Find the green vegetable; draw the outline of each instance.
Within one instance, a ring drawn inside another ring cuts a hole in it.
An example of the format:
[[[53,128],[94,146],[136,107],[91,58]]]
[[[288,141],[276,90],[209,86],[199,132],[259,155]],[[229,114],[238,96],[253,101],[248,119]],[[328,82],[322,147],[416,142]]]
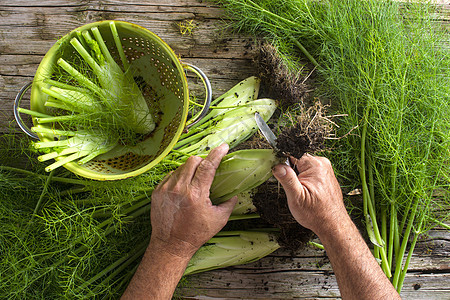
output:
[[[144,135],[152,132],[156,125],[146,101],[129,70],[129,64],[126,59],[114,21],[110,21],[110,27],[124,70],[119,66],[110,53],[98,28],[94,27],[89,31],[78,32],[77,37],[71,38],[70,43],[79,55],[72,57],[72,63],[61,57],[57,61],[57,67],[54,73],[57,80],[50,78],[43,80],[49,86],[43,86],[41,90],[49,96],[44,105],[49,108],[47,114],[21,109],[19,111],[33,115],[37,123],[43,125],[31,128],[35,132],[45,134],[50,137],[54,136],[55,142],[39,142],[34,144],[37,149],[42,149],[51,153],[41,156],[42,161],[54,158],[58,160],[48,167],[47,172],[69,162],[77,160],[79,164],[85,164],[99,155],[109,151],[119,144],[133,145]]]
[[[88,90],[73,87],[69,86],[65,89],[60,88],[56,87],[57,85],[62,86],[62,85],[55,81],[48,80],[47,82],[51,82],[55,86],[51,86],[49,89],[44,87],[41,90],[50,96],[53,97],[46,101],[45,106],[52,107],[74,112],[81,113],[79,112],[88,113],[94,113],[97,111],[102,109],[102,105],[94,97]],[[43,123],[46,119],[38,119],[38,123]]]
[[[194,254],[187,267],[184,274],[188,275],[211,270],[249,263],[258,260],[279,248],[280,246],[276,241],[276,236],[273,232],[249,231],[229,232],[223,231],[211,239]]]
[[[267,122],[276,110],[276,102],[271,99],[257,99],[260,84],[260,80],[255,77],[249,77],[236,85],[220,97],[213,101],[212,110],[201,121],[190,128],[189,132],[182,135],[179,141],[175,146],[176,150],[189,155],[200,155],[208,153],[210,150],[226,142],[232,148],[246,140],[258,130],[254,115],[258,111],[264,120]]]
[[[98,96],[101,104],[115,112],[120,123],[127,124],[137,133],[147,134],[154,130],[155,125],[146,102],[139,88],[128,70],[123,71],[119,65],[115,62],[108,49],[100,32],[97,27],[93,27],[91,31],[96,39],[93,39],[88,30],[80,33],[93,52],[93,57],[82,44],[79,39],[73,38],[70,42],[75,49],[88,64],[95,75],[100,85],[88,84],[86,87]],[[83,85],[86,81],[80,77],[79,73],[74,72],[72,67],[62,59],[57,62],[64,70],[70,74]],[[115,27],[115,23],[111,20],[110,24],[111,30],[119,43],[117,48],[122,59],[125,57]],[[127,61],[123,60],[124,67],[128,65]]]
[[[84,131],[80,130],[76,131],[53,130],[42,127],[32,127],[32,131],[39,133],[44,133],[53,135],[58,140],[47,142],[38,142],[34,143],[34,147],[39,150],[49,148],[53,150],[58,149],[38,157],[39,161],[46,161],[50,159],[61,158],[44,169],[48,172],[74,160],[78,160],[78,164],[83,164],[91,160],[100,154],[105,153],[114,148],[117,144],[117,140],[110,140],[104,137],[103,133]]]
[[[280,163],[280,160],[276,158],[275,153],[270,149],[253,149],[251,150],[242,150],[230,153],[223,158],[214,178],[210,191],[210,197],[214,203],[219,203],[227,200],[236,195],[254,188],[263,183],[272,176],[272,169],[275,164]]]
[[[255,130],[254,125],[250,122],[243,127],[232,128],[234,124],[230,123],[230,119],[243,117],[247,119],[250,112],[247,108],[259,109],[267,121],[273,113],[275,109],[274,101],[269,99],[255,102],[257,100],[260,84],[260,79],[254,77],[250,77],[237,84],[225,93],[213,101],[211,107],[211,111],[202,119],[196,124],[190,128],[188,132],[182,135],[174,148],[179,150],[188,148],[188,152],[196,148],[191,146],[196,144],[203,149],[198,153],[207,153],[212,147],[207,144],[213,142],[217,147],[221,143],[229,143],[231,147],[239,143],[233,136],[239,136],[240,132],[245,138],[238,139],[241,141],[249,137]],[[208,135],[217,137],[214,142]],[[231,110],[235,111],[229,116]]]
[[[216,99],[211,103],[211,108],[213,108],[205,117],[196,124],[194,128],[198,128],[204,123],[212,119],[216,119],[220,115],[225,114],[228,110],[233,108],[245,106],[249,102],[257,99],[260,87],[260,79],[254,76],[252,76],[243,80],[234,86],[229,90],[225,93]]]
[[[187,145],[177,149],[186,153],[194,153],[198,155],[209,152],[209,150],[219,146],[223,143],[228,143],[231,148],[241,143],[255,133],[258,129],[255,119],[255,113],[259,112],[263,119],[268,120],[272,115],[276,108],[275,101],[270,99],[258,99],[247,102],[245,106],[232,109],[228,109],[226,113],[217,115],[215,121],[210,128],[204,130],[181,141],[181,143],[190,142]]]

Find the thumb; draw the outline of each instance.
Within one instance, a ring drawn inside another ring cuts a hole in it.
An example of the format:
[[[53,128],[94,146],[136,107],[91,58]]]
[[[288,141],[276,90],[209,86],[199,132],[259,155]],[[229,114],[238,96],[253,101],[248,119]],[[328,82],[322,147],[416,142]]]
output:
[[[235,196],[230,199],[218,205],[217,206],[222,215],[227,219],[228,219],[232,212],[234,207],[236,204],[238,200],[238,198],[239,197]]]
[[[282,185],[288,199],[296,199],[297,197],[304,198],[304,189],[297,176],[294,170],[288,166],[283,164],[279,164],[274,167],[272,171],[275,177]]]

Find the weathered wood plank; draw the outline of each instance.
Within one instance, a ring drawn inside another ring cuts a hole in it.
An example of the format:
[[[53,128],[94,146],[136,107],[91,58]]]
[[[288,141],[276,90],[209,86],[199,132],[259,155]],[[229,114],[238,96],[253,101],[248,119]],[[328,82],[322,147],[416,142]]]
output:
[[[290,299],[294,298],[307,299],[321,299],[325,298],[338,299],[340,295],[332,269],[324,251],[309,247],[293,254],[282,249],[275,252],[271,255],[251,264],[190,276],[188,280],[188,288],[180,288],[180,292],[187,297],[193,297],[197,299]],[[405,299],[449,299],[450,291],[450,268],[449,264],[450,234],[446,231],[435,230],[428,233],[433,238],[426,238],[417,245],[418,250],[413,256],[409,271],[406,277],[401,295]],[[432,249],[433,255],[429,251],[421,252],[425,249]]]
[[[0,43],[0,54],[27,54],[44,55],[57,39],[72,30],[86,23],[100,20],[113,19],[131,22],[145,27],[164,39],[174,50],[178,54],[199,57],[213,57],[232,58],[248,56],[252,45],[249,40],[235,35],[231,36],[223,31],[223,25],[216,19],[207,19],[198,14],[190,13],[181,13],[169,14],[160,12],[155,15],[166,16],[160,20],[152,19],[150,14],[146,12],[138,13],[127,11],[123,11],[113,15],[104,15],[102,11],[91,11],[85,16],[85,12],[75,11],[68,11],[63,13],[58,9],[53,8],[49,9],[44,8],[38,13],[11,14],[2,18],[0,25],[0,41],[16,41],[9,43]],[[182,35],[177,24],[182,21],[194,19],[195,28],[192,35]],[[213,14],[208,11],[204,13],[209,17]],[[23,24],[23,20],[30,20]]]
[[[183,288],[179,291],[185,296],[200,299],[202,295],[212,299],[289,299],[298,298],[305,299],[339,298],[340,294],[335,277],[332,273],[326,272],[308,271],[288,270],[276,272],[261,272],[244,270],[239,268],[231,268],[233,269],[218,271],[213,271],[203,274],[193,275],[188,281],[189,288]],[[450,276],[448,273],[444,274],[433,274],[409,273],[405,279],[404,286],[401,295],[404,299],[447,299],[450,292]]]
[[[86,6],[105,5],[113,5],[130,6],[134,5],[139,6],[161,6],[184,7],[208,6],[210,7],[215,5],[210,2],[199,0],[179,0],[175,1],[171,0],[147,0],[143,1],[131,0],[105,0],[101,1],[91,0],[47,0],[43,1],[29,0],[2,0],[2,6],[9,7],[60,7]],[[443,0],[436,0],[441,1]]]

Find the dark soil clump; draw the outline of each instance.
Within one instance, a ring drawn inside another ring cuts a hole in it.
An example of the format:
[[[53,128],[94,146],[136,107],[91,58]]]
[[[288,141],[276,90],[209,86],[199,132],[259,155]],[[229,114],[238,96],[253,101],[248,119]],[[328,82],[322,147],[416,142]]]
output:
[[[325,150],[325,139],[333,137],[334,123],[325,116],[325,107],[310,95],[314,90],[314,72],[306,66],[302,71],[294,72],[285,65],[276,48],[268,43],[261,46],[259,58],[256,62],[261,80],[261,94],[265,97],[276,99],[281,109],[275,113],[275,118],[279,121],[275,124],[269,122],[269,126],[277,136],[277,142],[278,154],[282,160],[288,157],[299,159],[306,153],[314,153]],[[278,242],[283,247],[294,251],[302,247],[313,237],[313,233],[299,224],[293,217],[288,208],[285,192],[274,178],[259,186],[252,200],[262,220],[280,229]],[[257,134],[250,140],[240,145],[241,149],[270,148],[270,146],[262,136]]]
[[[286,128],[280,135],[278,139],[277,147],[279,148],[281,153],[286,156],[293,156],[291,157],[299,158],[303,156],[303,154],[310,150],[309,145],[310,147],[310,142],[308,138],[305,133],[301,131],[299,124],[294,125],[296,126]]]
[[[253,202],[257,209],[262,219],[280,229],[280,233],[278,239],[278,243],[285,248],[294,251],[304,247],[307,242],[312,238],[313,232],[299,224],[293,217],[289,210],[287,203],[287,199],[284,190],[275,182],[271,182],[269,181],[259,187],[253,198]]]
[[[313,153],[325,150],[325,139],[333,137],[333,123],[324,115],[324,107],[318,102],[313,106],[306,110],[300,107],[298,116],[288,118],[292,125],[283,128],[277,139],[277,148],[286,156],[292,156],[299,159],[307,152]]]
[[[313,81],[314,72],[305,70],[307,69],[293,71],[285,64],[279,55],[276,47],[269,43],[266,43],[260,46],[259,54],[256,60],[259,76],[262,81],[262,93],[279,101],[279,105],[283,110],[299,103],[305,103],[310,98],[310,94],[314,89],[309,82]]]

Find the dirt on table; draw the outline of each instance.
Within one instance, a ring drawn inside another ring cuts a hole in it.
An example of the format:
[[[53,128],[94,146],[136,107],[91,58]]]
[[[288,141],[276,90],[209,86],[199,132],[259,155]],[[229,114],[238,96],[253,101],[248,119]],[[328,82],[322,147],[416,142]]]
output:
[[[293,71],[285,64],[280,56],[276,47],[267,42],[260,46],[259,54],[255,60],[256,67],[258,71],[258,76],[262,79],[261,90],[261,94],[266,94],[279,101],[279,106],[284,110],[299,103],[307,103],[312,99],[311,94],[314,90],[313,86],[315,75],[315,69],[309,67],[307,62],[304,63],[304,69]]]

